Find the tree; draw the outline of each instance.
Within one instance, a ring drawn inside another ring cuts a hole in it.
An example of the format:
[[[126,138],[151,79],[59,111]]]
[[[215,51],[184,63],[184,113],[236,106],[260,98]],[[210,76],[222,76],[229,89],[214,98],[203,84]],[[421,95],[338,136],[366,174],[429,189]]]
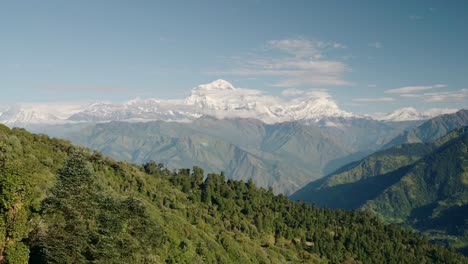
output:
[[[28,227],[28,207],[31,197],[30,186],[23,168],[17,162],[7,162],[3,160],[0,163],[0,262],[11,263],[26,263],[29,258],[29,248],[24,244],[23,240],[28,237],[29,228]]]
[[[44,201],[44,213],[46,220],[50,224],[42,242],[44,258],[47,262],[58,263],[83,263],[93,259],[93,244],[90,240],[92,234],[94,208],[96,208],[96,181],[92,172],[92,168],[86,161],[82,153],[74,153],[65,162],[58,174],[58,182],[52,190],[50,196]]]
[[[82,154],[75,153],[65,162],[63,167],[58,174],[58,181],[52,189],[50,196],[44,201],[44,218],[48,226],[41,243],[43,261],[50,263],[86,263],[90,262],[103,263],[145,263],[153,250],[162,243],[163,237],[158,224],[154,222],[148,213],[145,204],[137,198],[116,198],[101,191],[99,183],[89,163]]]

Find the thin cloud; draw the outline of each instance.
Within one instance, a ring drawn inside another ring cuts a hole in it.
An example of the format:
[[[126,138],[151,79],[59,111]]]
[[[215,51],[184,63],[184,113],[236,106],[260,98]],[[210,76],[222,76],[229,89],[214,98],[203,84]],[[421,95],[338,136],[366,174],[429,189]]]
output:
[[[383,44],[380,42],[372,42],[374,43],[369,43],[369,47],[371,47],[377,49],[383,48]]]
[[[417,94],[410,93],[406,94],[400,94],[401,97],[410,98],[416,98],[421,96],[421,94]]]
[[[424,93],[422,96],[423,100],[427,102],[445,102],[468,101],[468,89],[462,89],[460,90],[448,92],[438,92]]]
[[[294,88],[288,88],[290,89],[286,89],[282,91],[282,95],[286,97],[291,97],[301,95],[305,93],[305,91],[303,90],[298,89]]]
[[[288,87],[306,85],[350,85],[351,83],[343,78],[344,73],[350,71],[349,66],[340,61],[327,58],[327,54],[333,50],[347,48],[343,44],[332,42],[313,41],[301,38],[291,39],[272,40],[267,42],[265,47],[262,51],[242,57],[235,58],[225,70],[208,71],[207,74],[224,75],[247,76],[251,77],[260,76],[273,76],[279,79],[273,86]]]
[[[429,90],[434,89],[446,88],[448,86],[444,84],[435,84],[437,85],[423,86],[409,86],[392,89],[386,90],[385,93],[398,94],[408,94],[416,92]]]
[[[411,20],[420,20],[424,18],[423,16],[415,15],[410,15],[409,18]]]
[[[462,89],[460,90],[451,91],[437,92],[430,92],[415,94],[417,93],[400,94],[401,97],[408,98],[414,98],[419,99],[426,102],[451,102],[468,101],[468,89]]]
[[[339,49],[346,48],[346,46],[340,43],[331,42],[313,41],[305,39],[299,38],[297,39],[292,39],[272,40],[268,42],[267,47],[272,50],[276,50],[285,52],[295,56],[303,58],[308,57],[316,58],[318,59],[324,57],[324,50],[332,48]]]
[[[395,99],[391,97],[381,97],[377,98],[357,98],[351,99],[355,102],[390,102],[395,101]]]
[[[104,86],[46,86],[42,88],[42,89],[50,91],[59,91],[80,92],[99,92],[97,93],[106,92],[116,92],[123,93],[132,92],[132,90],[127,88],[118,87]]]

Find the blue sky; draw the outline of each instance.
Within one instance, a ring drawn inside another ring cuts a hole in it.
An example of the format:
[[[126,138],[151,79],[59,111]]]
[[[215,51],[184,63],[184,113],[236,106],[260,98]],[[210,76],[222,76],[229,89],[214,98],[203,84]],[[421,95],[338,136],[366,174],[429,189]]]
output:
[[[194,86],[221,78],[231,82],[237,87],[258,89],[279,96],[286,90],[326,89],[343,109],[359,113],[384,112],[403,107],[412,106],[422,110],[435,107],[454,108],[466,107],[468,99],[468,1],[205,1],[12,1],[0,0],[0,105],[22,102],[57,102],[83,100],[99,100],[122,101],[134,98],[185,98]]]

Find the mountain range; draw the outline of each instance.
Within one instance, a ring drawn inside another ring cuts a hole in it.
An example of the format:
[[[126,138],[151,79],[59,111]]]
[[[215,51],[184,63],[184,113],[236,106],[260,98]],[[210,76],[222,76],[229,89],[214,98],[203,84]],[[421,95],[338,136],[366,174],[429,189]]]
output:
[[[192,89],[189,97],[179,100],[136,99],[123,103],[101,102],[85,103],[81,102],[55,103],[42,104],[28,103],[2,107],[0,111],[0,123],[12,126],[26,127],[30,125],[91,123],[117,121],[137,122],[158,120],[163,121],[190,122],[202,116],[213,116],[217,118],[253,118],[269,124],[296,121],[318,122],[328,118],[363,118],[384,121],[404,121],[425,120],[441,114],[452,113],[457,109],[432,109],[420,112],[413,108],[402,108],[388,114],[361,115],[355,114],[342,110],[326,91],[320,90],[303,91],[300,95],[293,97],[281,97],[269,95],[262,91],[253,89],[237,88],[225,80],[217,80],[210,83],[200,85]]]
[[[286,99],[268,95],[258,90],[237,88],[222,79],[193,88],[190,96],[183,100],[133,100],[123,104],[109,103],[95,103],[85,106],[78,104],[55,104],[37,105],[31,104],[26,107],[11,107],[0,114],[0,121],[10,126],[26,127],[32,131],[67,138],[75,143],[99,150],[120,160],[126,160],[140,164],[152,160],[163,163],[172,169],[197,165],[209,172],[224,171],[232,179],[253,179],[256,184],[265,188],[272,187],[275,193],[291,194],[309,182],[320,178],[348,163],[359,159],[383,147],[398,144],[397,138],[402,136],[404,131],[415,127],[432,115],[452,110],[437,110],[421,113],[411,108],[402,109],[385,117],[360,116],[341,110],[326,92],[320,90],[305,92],[299,98]]]
[[[455,113],[451,114],[440,115],[425,122],[421,125],[406,131],[388,143],[387,146],[390,146],[407,143],[426,143],[439,138],[445,135],[456,128],[468,125],[468,110],[463,109]]]
[[[73,142],[97,150],[121,160],[125,160],[141,164],[153,160],[163,163],[171,169],[196,165],[209,172],[224,171],[229,178],[246,180],[253,179],[256,184],[265,188],[272,187],[276,193],[291,194],[309,182],[321,178],[346,164],[360,159],[378,150],[389,146],[408,131],[420,129],[418,125],[425,127],[427,123],[435,123],[439,122],[449,128],[455,128],[464,123],[468,123],[465,109],[455,113],[427,121],[421,125],[422,121],[384,122],[371,119],[350,117],[324,118],[317,122],[297,121],[268,124],[256,119],[240,118],[230,118],[218,119],[214,117],[204,116],[189,122],[170,122],[162,121],[140,122],[115,122],[94,124],[85,126],[65,125],[50,126],[38,131],[51,133],[55,130],[68,130],[58,135],[69,139]]]
[[[0,121],[10,126],[26,127],[34,131],[67,138],[72,142],[104,153],[118,160],[142,164],[159,164],[158,168],[166,167],[165,173],[173,175],[186,174],[186,168],[197,166],[210,174],[222,171],[221,177],[248,182],[277,194],[291,195],[291,199],[297,199],[333,208],[358,209],[371,211],[387,222],[403,224],[429,234],[432,239],[460,248],[466,247],[466,206],[468,199],[466,195],[466,155],[468,110],[433,109],[419,113],[413,108],[403,108],[386,115],[362,116],[343,111],[325,92],[320,90],[305,92],[298,98],[287,99],[271,96],[256,90],[236,88],[226,81],[219,80],[193,88],[191,95],[183,100],[136,99],[122,104],[101,102],[90,104],[33,104],[4,108],[0,115]],[[50,160],[41,160],[45,165]]]
[[[224,171],[229,178],[245,180],[252,179],[257,185],[265,188],[272,187],[275,193],[291,194],[312,180],[319,178],[347,163],[358,159],[380,148],[407,128],[420,123],[410,122],[381,122],[369,119],[351,118],[329,118],[322,121],[337,124],[332,126],[322,126],[316,122],[308,123],[298,121],[268,124],[255,119],[233,118],[217,119],[213,117],[202,117],[187,123],[159,121],[145,122],[114,122],[91,125],[62,135],[77,144],[101,151],[105,154],[121,160],[126,160],[140,164],[153,160],[164,164],[171,169],[196,165],[208,172]],[[361,137],[364,132],[367,137]]]

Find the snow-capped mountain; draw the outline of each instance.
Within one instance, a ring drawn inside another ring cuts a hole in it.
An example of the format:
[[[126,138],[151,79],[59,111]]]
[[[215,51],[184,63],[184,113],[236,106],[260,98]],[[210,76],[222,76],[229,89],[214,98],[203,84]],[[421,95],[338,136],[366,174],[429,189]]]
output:
[[[302,96],[302,98],[297,98],[287,101],[281,98],[275,97],[258,90],[237,88],[233,87],[230,83],[223,80],[218,80],[208,84],[201,85],[193,89],[191,95],[184,102],[188,105],[194,106],[199,113],[205,115],[211,115],[222,118],[227,117],[246,117],[259,119],[267,123],[274,123],[286,121],[301,120],[316,120],[328,117],[349,117],[356,116],[351,113],[341,110],[336,103],[330,98],[329,94],[319,91],[309,92]]]
[[[22,126],[34,124],[55,124],[68,123],[67,118],[73,114],[81,110],[82,106],[77,104],[53,104],[20,104],[5,108],[0,114],[0,123],[12,126]]]
[[[312,93],[307,97],[303,99],[298,99],[294,100],[289,106],[288,110],[292,120],[313,120],[318,121],[325,118],[336,117],[342,117],[346,118],[355,117],[361,117],[351,113],[341,110],[335,102],[325,94],[316,93]]]
[[[0,110],[0,122],[12,126],[24,126],[34,124],[92,123],[98,122],[121,121],[150,121],[157,120],[181,122],[188,122],[203,116],[212,116],[218,118],[251,118],[258,119],[266,123],[274,123],[300,120],[308,123],[313,122],[318,122],[332,118],[362,118],[364,117],[340,109],[338,105],[327,92],[322,90],[304,91],[296,97],[288,98],[269,95],[262,91],[253,89],[237,88],[225,80],[217,80],[210,83],[200,85],[192,89],[190,96],[182,100],[135,99],[124,103],[103,102],[62,104],[22,104]],[[403,121],[428,119],[440,114],[451,113],[457,111],[452,109],[435,109],[419,113],[415,108],[401,108],[389,114],[378,114],[373,116],[374,119],[385,121]]]
[[[387,121],[407,121],[424,120],[428,119],[444,114],[448,114],[452,113],[457,112],[457,109],[447,109],[437,108],[431,109],[424,111],[418,111],[412,107],[407,107],[405,108],[398,109],[388,114],[377,114],[374,118],[378,120]]]
[[[153,99],[149,99],[145,100],[135,99],[122,104],[106,103],[95,103],[90,105],[79,112],[69,117],[69,120],[85,122],[127,121],[149,121],[154,120],[175,121],[179,121],[181,122],[196,119],[202,115],[193,112],[180,101],[164,101]]]

